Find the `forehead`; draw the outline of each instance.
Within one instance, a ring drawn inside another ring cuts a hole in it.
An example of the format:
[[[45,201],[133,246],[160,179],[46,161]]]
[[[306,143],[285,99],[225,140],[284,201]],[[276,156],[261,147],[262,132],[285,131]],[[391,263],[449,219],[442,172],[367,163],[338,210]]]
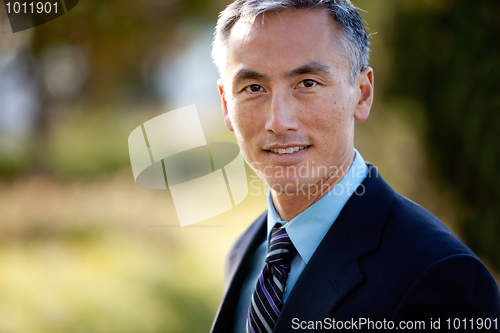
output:
[[[313,62],[325,64],[338,71],[349,71],[350,63],[346,57],[342,46],[341,33],[337,23],[326,10],[316,9],[312,10],[288,10],[277,12],[270,12],[262,14],[252,22],[241,19],[234,25],[229,36],[227,47],[228,59],[225,76],[229,76],[237,70],[243,68],[262,71],[270,75],[292,70],[305,64]]]

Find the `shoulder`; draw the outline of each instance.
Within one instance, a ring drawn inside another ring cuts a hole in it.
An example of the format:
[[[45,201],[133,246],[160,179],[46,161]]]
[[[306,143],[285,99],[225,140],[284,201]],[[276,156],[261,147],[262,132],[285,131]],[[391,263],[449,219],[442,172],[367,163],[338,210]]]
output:
[[[402,295],[393,316],[393,320],[398,320],[438,318],[483,318],[497,319],[500,314],[500,295],[497,283],[480,259],[431,213],[409,200],[398,195],[388,217],[386,238],[392,237],[400,239],[394,251],[398,251],[406,256],[407,267],[403,264],[398,267],[408,278]]]
[[[466,246],[435,216],[429,211],[412,201],[398,194],[396,194],[386,221],[386,237],[395,237],[405,241],[405,247],[409,250],[424,252],[429,256],[435,256],[434,260],[439,260],[439,257],[449,255],[461,253],[475,256],[473,252]]]
[[[407,313],[421,313],[436,314],[440,313],[442,317],[449,316],[465,316],[490,314],[489,310],[498,315],[500,311],[500,297],[497,284],[487,269],[477,256],[450,231],[440,220],[427,210],[397,193],[386,222],[386,231],[381,246],[394,243],[393,253],[398,257],[398,252],[405,256],[407,263],[411,268],[400,266],[401,270],[408,274],[408,288],[398,307],[396,314]]]
[[[392,309],[394,319],[403,320],[403,319],[433,316],[442,318],[464,316],[489,317],[500,314],[500,294],[495,281],[480,259],[447,228],[439,219],[426,209],[393,191],[390,199],[386,201],[387,207],[379,242],[376,249],[357,258],[365,277],[364,286],[372,291],[385,295],[384,302],[380,307],[387,306]],[[367,213],[367,221],[363,226],[368,226],[373,221]],[[373,213],[381,209],[375,206]]]
[[[401,273],[407,273],[415,279],[432,265],[441,263],[445,258],[455,256],[456,260],[462,258],[466,267],[472,259],[482,265],[477,256],[446,227],[437,217],[421,206],[400,195],[396,194],[388,213],[384,225],[384,229],[380,241],[377,257],[383,258],[401,268]],[[485,273],[489,274],[485,267]]]

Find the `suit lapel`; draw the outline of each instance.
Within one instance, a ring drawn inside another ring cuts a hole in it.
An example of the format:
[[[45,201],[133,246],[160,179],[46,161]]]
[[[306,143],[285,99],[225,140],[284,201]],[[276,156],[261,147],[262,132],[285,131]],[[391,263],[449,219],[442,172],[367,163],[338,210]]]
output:
[[[221,333],[232,332],[234,325],[234,314],[241,291],[242,284],[247,274],[248,268],[248,262],[258,246],[263,242],[266,236],[267,226],[267,212],[259,217],[237,241],[231,251],[227,262],[228,270],[226,273],[226,287],[223,299],[216,315],[211,331],[213,333]]]
[[[295,317],[302,321],[317,320],[323,320],[340,301],[358,284],[364,279],[363,275],[358,265],[353,251],[351,251],[347,233],[341,225],[334,223],[334,227],[329,231],[300,276],[284,305],[275,328],[275,332],[292,332],[292,321]],[[326,241],[329,246],[324,246]],[[305,332],[309,330],[300,330]]]
[[[329,231],[306,266],[285,303],[275,328],[275,332],[296,332],[292,328],[292,320],[296,318],[307,321],[321,321],[329,315],[344,297],[364,279],[363,274],[356,259],[377,249],[379,245],[385,221],[395,196],[394,192],[386,182],[379,176],[377,170],[370,165],[369,174],[358,190],[359,195],[353,194]],[[307,329],[303,332],[314,332]]]

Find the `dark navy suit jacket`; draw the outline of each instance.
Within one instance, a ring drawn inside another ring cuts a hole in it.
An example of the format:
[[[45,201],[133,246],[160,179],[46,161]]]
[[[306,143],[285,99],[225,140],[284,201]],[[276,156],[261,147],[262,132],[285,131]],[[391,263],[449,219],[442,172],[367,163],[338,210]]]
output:
[[[369,165],[371,171],[357,192],[361,195],[353,194],[304,269],[286,301],[273,332],[319,332],[332,330],[308,328],[297,330],[298,325],[304,328],[308,321],[322,321],[326,318],[333,318],[337,321],[352,322],[363,318],[373,321],[393,321],[397,326],[400,321],[415,320],[425,321],[425,331],[430,330],[430,320],[436,321],[440,317],[441,330],[447,327],[447,319],[463,318],[476,320],[489,318],[500,325],[500,296],[497,284],[482,262],[443,225],[438,219],[425,209],[396,193],[379,175],[375,167]],[[224,297],[212,327],[212,333],[231,333],[234,326],[234,314],[250,259],[255,250],[266,238],[267,226],[267,213],[259,217],[236,242],[229,255],[226,270],[226,288]],[[462,321],[461,329],[471,330],[471,325],[465,326]],[[363,326],[360,330],[366,330],[369,326]]]

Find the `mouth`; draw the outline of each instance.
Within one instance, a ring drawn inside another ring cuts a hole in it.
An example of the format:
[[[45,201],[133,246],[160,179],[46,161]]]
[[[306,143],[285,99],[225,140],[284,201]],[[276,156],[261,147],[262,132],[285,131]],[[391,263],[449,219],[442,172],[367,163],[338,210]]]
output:
[[[294,146],[292,147],[267,149],[266,151],[279,154],[292,154],[304,149],[305,149],[311,146],[310,145],[306,146]]]

